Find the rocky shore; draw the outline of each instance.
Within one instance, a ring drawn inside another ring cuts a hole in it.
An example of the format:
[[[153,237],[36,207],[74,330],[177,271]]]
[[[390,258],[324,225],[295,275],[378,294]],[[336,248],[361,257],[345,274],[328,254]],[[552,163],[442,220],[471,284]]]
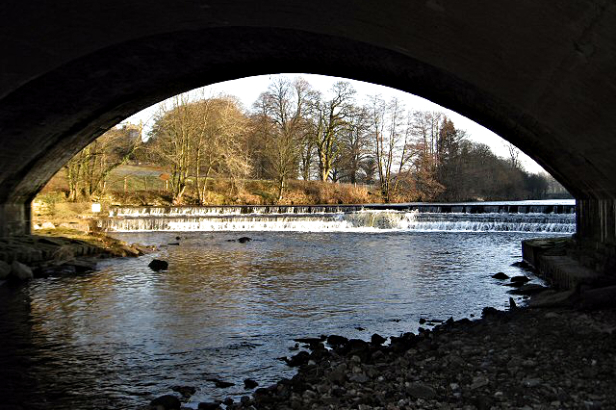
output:
[[[59,276],[86,273],[94,270],[98,259],[108,257],[138,256],[151,251],[152,248],[139,245],[130,245],[100,233],[87,233],[75,230],[61,229],[55,230],[34,235],[0,238],[0,285],[6,281],[15,282],[22,282],[37,277]]]
[[[517,308],[507,312],[486,308],[480,320],[450,320],[429,330],[421,330],[418,335],[407,333],[383,343],[384,338],[374,334],[371,342],[348,340],[338,336],[305,340],[310,351],[302,351],[287,360],[290,365],[298,367],[298,373],[291,379],[285,379],[272,386],[255,389],[253,396],[245,396],[238,403],[228,399],[221,403],[200,403],[199,409],[388,409],[616,409],[616,314],[612,309],[587,312],[574,308],[560,308]],[[167,402],[153,402],[151,408],[160,410],[180,407],[180,401],[168,395]]]

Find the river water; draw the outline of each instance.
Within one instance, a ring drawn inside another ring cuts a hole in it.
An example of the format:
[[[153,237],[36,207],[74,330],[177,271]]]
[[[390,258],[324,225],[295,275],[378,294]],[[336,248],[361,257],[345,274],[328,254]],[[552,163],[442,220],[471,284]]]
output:
[[[252,377],[264,387],[294,373],[278,357],[292,355],[293,338],[334,334],[368,340],[372,334],[395,335],[408,331],[417,331],[419,318],[440,319],[480,316],[482,307],[507,308],[510,289],[489,276],[501,270],[510,275],[525,274],[511,263],[521,261],[520,240],[547,235],[543,231],[527,232],[506,231],[396,230],[390,226],[380,229],[310,232],[288,231],[160,232],[134,232],[114,234],[124,240],[161,246],[156,253],[136,258],[106,260],[99,263],[99,271],[78,277],[36,279],[22,288],[0,286],[0,332],[4,341],[0,357],[1,392],[10,392],[5,401],[31,409],[102,409],[139,408],[158,395],[169,394],[173,385],[194,386],[199,390],[186,405],[195,408],[199,402],[251,393],[243,388],[242,380]],[[169,261],[169,270],[154,273],[146,266],[154,257]],[[210,377],[237,384],[227,389],[216,388]],[[571,230],[561,226],[547,229],[552,237]],[[252,240],[246,243],[234,241],[241,236],[249,236]]]

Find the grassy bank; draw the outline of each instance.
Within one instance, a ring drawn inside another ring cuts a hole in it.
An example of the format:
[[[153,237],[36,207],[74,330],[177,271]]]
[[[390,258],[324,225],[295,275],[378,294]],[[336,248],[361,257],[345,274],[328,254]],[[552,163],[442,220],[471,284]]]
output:
[[[68,184],[62,172],[55,176],[37,196],[33,203],[33,226],[37,229],[57,227],[87,231],[89,227],[89,219],[93,216],[90,205],[94,202],[102,203],[104,213],[109,207],[118,205],[137,206],[172,206],[172,197],[161,176],[164,172],[162,168],[126,165],[114,170],[109,179],[105,195],[92,197],[88,200],[82,199],[76,202],[67,201]],[[208,183],[206,205],[304,205],[378,203],[382,201],[377,186],[359,186],[348,184],[314,181],[291,180],[283,199],[279,202],[276,182],[267,180],[245,180],[235,184],[226,179],[211,179]],[[192,189],[188,189],[184,197],[184,205],[198,205],[198,200]]]

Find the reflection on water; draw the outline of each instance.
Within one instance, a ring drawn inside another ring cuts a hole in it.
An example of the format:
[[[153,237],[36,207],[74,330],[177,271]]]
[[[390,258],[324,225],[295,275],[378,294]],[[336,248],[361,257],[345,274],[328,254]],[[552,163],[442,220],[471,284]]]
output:
[[[30,409],[75,409],[136,408],[156,396],[169,393],[173,385],[193,385],[199,389],[188,405],[195,407],[199,401],[245,394],[241,381],[249,376],[266,385],[293,373],[275,358],[288,354],[293,338],[332,333],[368,339],[374,332],[389,335],[416,329],[419,316],[442,319],[479,314],[483,306],[506,307],[508,291],[489,275],[497,271],[520,274],[510,263],[520,260],[520,241],[530,236],[522,233],[390,233],[370,234],[346,233],[259,233],[250,233],[254,241],[244,244],[227,241],[241,235],[232,233],[183,233],[179,246],[165,246],[156,254],[133,259],[110,260],[100,263],[100,271],[82,277],[38,279],[21,289],[0,287],[0,329],[4,343],[0,356],[0,375],[4,383],[0,393],[9,393],[8,403],[21,404]],[[162,245],[175,241],[176,233],[122,234],[125,240]],[[146,266],[154,256],[169,261],[169,271],[155,273]],[[238,384],[222,391],[205,380],[214,377]]]

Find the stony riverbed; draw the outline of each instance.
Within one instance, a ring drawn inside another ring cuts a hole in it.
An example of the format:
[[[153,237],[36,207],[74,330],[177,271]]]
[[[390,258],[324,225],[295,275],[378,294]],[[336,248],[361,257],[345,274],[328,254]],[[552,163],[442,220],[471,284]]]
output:
[[[605,310],[589,313],[572,309],[519,309],[504,313],[487,307],[481,320],[475,321],[464,320],[447,322],[430,331],[422,331],[417,336],[410,333],[392,339],[387,346],[381,345],[381,340],[375,336],[372,343],[333,337],[323,341],[312,340],[310,353],[299,353],[292,364],[299,366],[297,375],[269,387],[257,389],[252,397],[245,396],[240,403],[201,403],[200,409],[308,409],[560,409],[616,409],[616,392],[614,388],[616,377],[616,311]]]

